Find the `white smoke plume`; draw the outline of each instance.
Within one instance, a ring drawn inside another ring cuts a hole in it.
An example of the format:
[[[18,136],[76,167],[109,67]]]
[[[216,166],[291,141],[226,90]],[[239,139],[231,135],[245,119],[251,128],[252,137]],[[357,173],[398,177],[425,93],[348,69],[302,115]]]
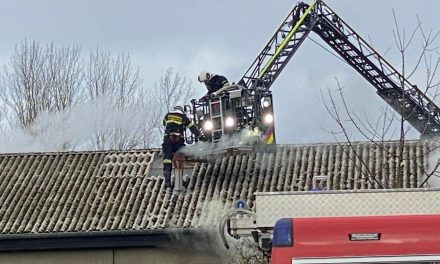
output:
[[[96,138],[103,134],[107,137],[101,143],[101,147],[111,146],[116,141],[128,140],[141,142],[143,137],[147,137],[155,133],[154,128],[151,123],[154,106],[146,104],[132,105],[122,108],[117,108],[111,98],[103,97],[95,100],[76,105],[64,111],[56,112],[45,112],[39,115],[34,125],[26,130],[16,128],[11,130],[7,133],[0,136],[0,153],[6,153],[29,152],[43,152],[67,150],[97,150],[97,145]],[[111,141],[113,142],[105,142],[105,140]]]
[[[208,160],[214,160],[219,157],[223,156],[227,151],[242,150],[253,150],[255,145],[258,144],[258,141],[261,137],[261,132],[256,129],[253,130],[249,129],[243,129],[238,133],[230,135],[223,135],[218,142],[214,143],[208,142],[202,142],[200,141],[192,145],[185,146],[180,149],[179,152],[183,153],[185,157],[193,159]]]

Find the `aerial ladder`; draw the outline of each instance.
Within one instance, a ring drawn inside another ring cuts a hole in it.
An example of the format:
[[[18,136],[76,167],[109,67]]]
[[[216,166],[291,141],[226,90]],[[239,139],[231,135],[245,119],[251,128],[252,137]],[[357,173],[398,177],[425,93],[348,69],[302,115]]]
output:
[[[319,36],[351,66],[376,88],[378,95],[382,98],[420,133],[422,138],[437,136],[440,132],[440,109],[427,95],[416,86],[411,83],[389,63],[369,44],[333,11],[330,7],[320,0],[315,0],[312,4],[298,3],[289,14],[240,80],[239,84],[249,88],[258,86],[268,90],[311,31]]]
[[[315,0],[310,4],[300,2],[296,4],[238,82],[217,92],[211,97],[192,101],[192,107],[193,119],[209,142],[216,146],[209,146],[210,152],[205,152],[199,157],[193,157],[194,160],[203,160],[215,152],[220,156],[232,151],[269,151],[275,149],[276,144],[272,94],[270,89],[276,79],[311,32],[315,33],[337,53],[343,60],[357,71],[370,83],[375,87],[378,95],[416,129],[421,134],[421,138],[429,138],[440,135],[440,109],[428,96],[415,85],[411,83],[345,22],[329,7],[321,0]],[[232,135],[243,134],[243,130],[252,140],[230,139]]]

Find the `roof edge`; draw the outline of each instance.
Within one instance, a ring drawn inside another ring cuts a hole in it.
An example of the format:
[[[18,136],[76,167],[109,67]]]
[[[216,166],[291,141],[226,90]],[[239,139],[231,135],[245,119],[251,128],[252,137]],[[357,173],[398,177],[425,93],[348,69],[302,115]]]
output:
[[[106,231],[74,232],[46,233],[38,234],[2,234],[0,237],[0,252],[17,251],[53,250],[74,249],[103,249],[126,248],[140,247],[147,248],[156,248],[166,246],[177,241],[184,240],[191,240],[201,235],[202,230],[180,229],[141,230],[115,231]]]

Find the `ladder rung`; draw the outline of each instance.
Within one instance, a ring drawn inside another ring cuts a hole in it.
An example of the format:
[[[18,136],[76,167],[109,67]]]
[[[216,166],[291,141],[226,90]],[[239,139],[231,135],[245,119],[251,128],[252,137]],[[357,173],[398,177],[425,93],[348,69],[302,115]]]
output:
[[[275,54],[273,53],[263,53],[263,55],[268,56],[272,56]]]
[[[390,76],[398,74],[396,73],[398,72],[393,72],[386,75],[388,78]]]
[[[296,33],[300,33],[305,32],[309,30],[308,28],[303,28],[299,27],[296,32]]]
[[[299,45],[295,44],[292,44],[294,45],[288,45],[285,47],[286,49],[290,48],[294,48]]]

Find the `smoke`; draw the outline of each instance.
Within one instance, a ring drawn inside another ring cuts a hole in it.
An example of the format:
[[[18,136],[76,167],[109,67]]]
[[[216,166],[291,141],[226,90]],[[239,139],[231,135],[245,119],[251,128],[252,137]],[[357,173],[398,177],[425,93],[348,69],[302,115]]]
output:
[[[225,252],[222,245],[220,241],[218,232],[213,228],[196,228],[182,234],[178,228],[176,231],[170,230],[167,231],[172,241],[178,242],[176,243],[170,243],[167,245],[163,246],[163,249],[170,251],[174,251],[178,250],[186,253],[184,254],[196,256],[201,253],[205,255],[209,255],[215,258],[221,259]]]
[[[208,200],[203,202],[201,213],[198,217],[197,221],[193,224],[197,225],[191,229],[191,231],[182,234],[177,228],[175,233],[171,228],[169,233],[172,238],[171,241],[178,241],[178,243],[171,243],[164,248],[169,251],[181,250],[187,254],[194,256],[194,259],[202,253],[210,256],[210,261],[215,258],[219,261],[213,263],[231,263],[229,262],[225,262],[226,259],[230,259],[230,255],[234,252],[225,248],[221,240],[218,227],[221,218],[225,213],[225,204],[221,199],[213,198],[212,200]],[[232,238],[229,238],[228,242],[231,242]]]
[[[261,137],[261,132],[257,129],[252,130],[250,129],[243,129],[239,133],[228,135],[226,134],[221,137],[219,141],[215,143],[209,142],[203,142],[199,141],[192,145],[182,147],[179,152],[183,153],[186,158],[196,159],[203,160],[214,160],[219,157],[222,157],[226,152],[230,152],[236,150],[252,150],[255,145]]]
[[[144,104],[134,104],[121,108],[115,107],[114,100],[108,97],[102,97],[95,100],[78,104],[62,111],[54,112],[44,112],[39,115],[34,124],[29,128],[25,130],[16,128],[11,130],[5,134],[0,136],[0,151],[4,153],[23,152],[42,152],[66,150],[83,150],[96,149],[96,139],[101,136],[106,135],[108,142],[102,141],[100,146],[110,146],[114,142],[139,138],[144,131],[148,129],[150,134],[153,134],[153,127],[146,125],[151,123],[154,105]]]

